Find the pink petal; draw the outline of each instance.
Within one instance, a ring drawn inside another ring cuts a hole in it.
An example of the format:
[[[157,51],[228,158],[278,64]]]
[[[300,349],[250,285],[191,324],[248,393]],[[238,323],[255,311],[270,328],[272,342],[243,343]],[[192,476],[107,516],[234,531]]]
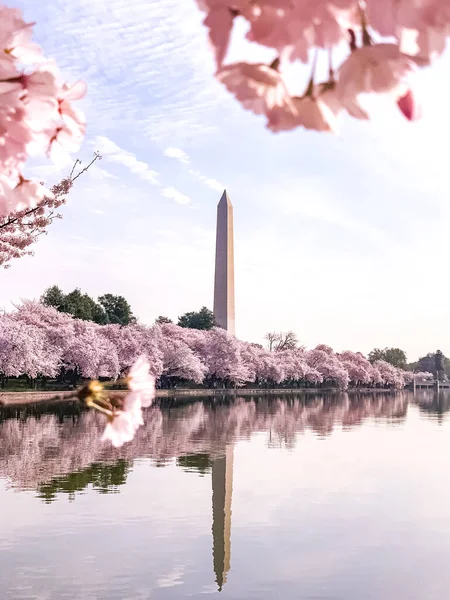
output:
[[[412,90],[408,90],[405,95],[400,98],[397,102],[398,107],[402,113],[408,121],[413,121],[417,120],[422,117],[422,113],[421,108],[415,100]]]
[[[87,85],[85,81],[79,80],[71,86],[65,86],[64,96],[63,94],[64,99],[70,101],[77,100],[82,98],[86,95],[87,91]]]
[[[204,21],[204,25],[209,29],[209,38],[215,52],[217,68],[219,69],[222,65],[227,52],[234,19],[233,15],[229,9],[225,6],[218,6],[211,9]]]

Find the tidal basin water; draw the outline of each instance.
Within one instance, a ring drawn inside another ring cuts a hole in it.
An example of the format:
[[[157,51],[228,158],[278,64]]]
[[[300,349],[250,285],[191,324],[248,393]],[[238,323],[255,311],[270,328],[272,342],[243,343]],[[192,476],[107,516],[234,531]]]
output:
[[[144,600],[217,597],[238,599],[365,600],[443,600],[450,589],[450,422],[448,392],[418,391],[416,396],[406,392],[396,394],[340,394],[205,402],[146,411],[146,424],[132,443],[117,451],[100,444],[101,419],[74,406],[4,409],[0,410],[0,599],[5,600]]]

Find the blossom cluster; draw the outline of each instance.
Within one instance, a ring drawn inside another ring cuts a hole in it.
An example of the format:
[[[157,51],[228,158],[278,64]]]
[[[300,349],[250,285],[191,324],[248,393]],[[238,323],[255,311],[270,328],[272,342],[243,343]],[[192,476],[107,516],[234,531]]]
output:
[[[33,25],[24,21],[20,10],[0,5],[0,213],[0,217],[35,207],[51,194],[40,182],[25,178],[23,171],[27,160],[31,156],[45,154],[56,162],[66,161],[68,153],[78,150],[85,134],[84,114],[74,107],[72,102],[83,97],[86,92],[86,86],[82,80],[70,86],[61,80],[55,63],[44,56],[41,48],[32,41]]]
[[[321,384],[346,389],[349,385],[401,389],[411,380],[412,374],[394,367],[382,360],[371,364],[361,353],[349,352],[336,353],[328,346],[320,345],[311,350],[301,347],[290,350],[271,352],[258,345],[239,340],[218,327],[208,331],[182,328],[170,323],[148,327],[138,323],[123,327],[118,325],[98,325],[92,322],[80,320],[39,303],[26,301],[13,312],[0,316],[0,376],[11,377],[26,375],[31,378],[44,377],[53,378],[63,373],[87,379],[109,378],[114,379],[126,375],[141,355],[147,358],[151,374],[161,386],[171,386],[180,382],[191,382],[212,387],[223,386],[241,386],[253,383],[264,386],[309,384],[313,386]]]
[[[340,115],[347,113],[356,119],[367,120],[369,115],[362,99],[368,94],[387,95],[409,121],[417,119],[421,111],[414,88],[414,75],[419,67],[430,65],[435,58],[443,53],[450,30],[450,3],[440,0],[197,0],[200,9],[206,13],[204,20],[215,57],[217,78],[247,110],[266,116],[268,129],[274,132],[286,131],[299,127],[320,131],[334,132],[338,129]],[[246,40],[273,52],[273,61],[266,63],[241,61],[225,64],[235,23],[238,19],[245,20],[247,27]],[[286,75],[294,63],[311,64],[311,78],[298,90],[289,89]],[[317,81],[316,68],[319,61],[326,62],[327,78]]]

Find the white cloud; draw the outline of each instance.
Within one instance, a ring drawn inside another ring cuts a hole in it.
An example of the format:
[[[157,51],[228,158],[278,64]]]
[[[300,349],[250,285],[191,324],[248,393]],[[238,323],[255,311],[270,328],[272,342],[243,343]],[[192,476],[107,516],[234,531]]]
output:
[[[162,191],[162,195],[167,198],[174,200],[177,204],[187,204],[191,203],[191,198],[188,196],[183,194],[177,190],[173,187],[169,186],[170,187],[165,187]]]
[[[100,209],[91,209],[88,211],[92,214],[97,215],[104,215],[105,213],[105,211]]]
[[[118,179],[118,177],[114,174],[110,172],[105,169],[101,168],[96,165],[92,165],[89,170],[88,172],[91,179],[95,180],[114,179]]]
[[[173,147],[169,147],[164,150],[164,155],[170,158],[172,158],[184,164],[188,164],[189,162],[189,156],[182,150],[178,148]]]
[[[111,162],[121,164],[129,169],[134,174],[140,178],[154,185],[159,185],[157,178],[158,172],[151,170],[148,164],[142,161],[138,160],[134,154],[121,148],[111,140],[109,138],[102,136],[97,136],[94,141],[93,144],[103,157],[104,157]]]
[[[225,189],[225,185],[223,184],[219,181],[215,179],[211,178],[205,178],[204,181],[205,184],[212,189],[219,191],[223,191]]]
[[[188,169],[188,173],[203,183],[208,187],[214,190],[221,191],[226,188],[221,182],[213,178],[208,177],[202,174],[198,171],[192,169]],[[176,160],[183,164],[189,164],[190,160],[189,156],[182,150],[178,148],[173,147],[169,147],[164,150],[164,155],[168,157]]]
[[[223,191],[226,186],[222,183],[214,178],[210,178],[199,173],[201,172],[190,169],[187,171],[195,178],[203,183],[208,187],[214,190],[219,191]]]
[[[39,24],[39,41],[45,41],[46,54],[55,58],[66,77],[76,79],[81,77],[87,81],[89,92],[84,104],[91,129],[101,134],[122,129],[143,138],[158,140],[188,139],[217,131],[213,115],[226,97],[226,92],[216,93],[219,88],[213,79],[214,68],[213,53],[207,51],[207,31],[202,25],[204,16],[195,3],[176,0],[152,0],[150,11],[147,0],[109,0],[107,12],[89,0],[77,0],[75,9],[68,16],[66,0],[54,0],[51,13],[40,3],[31,3],[26,8],[26,18]],[[63,34],[70,26],[70,36]],[[78,51],[81,46],[83,50],[81,56]]]

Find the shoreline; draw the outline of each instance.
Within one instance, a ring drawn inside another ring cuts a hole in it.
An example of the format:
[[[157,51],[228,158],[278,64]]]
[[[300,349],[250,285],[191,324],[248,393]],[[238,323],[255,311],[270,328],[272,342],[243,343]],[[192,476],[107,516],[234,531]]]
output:
[[[346,390],[340,390],[337,388],[273,388],[269,389],[259,388],[213,389],[188,389],[187,388],[175,390],[156,390],[156,397],[161,399],[170,398],[203,398],[215,396],[221,397],[228,396],[230,397],[241,396],[298,395],[316,393],[376,393],[393,394],[401,390],[374,388],[350,388]],[[5,406],[14,406],[29,405],[49,402],[57,404],[65,403],[74,401],[73,397],[67,397],[74,392],[66,391],[59,392],[55,391],[51,392],[36,391],[22,392],[0,392],[0,407]],[[125,390],[111,390],[116,394],[123,395],[128,392]]]

